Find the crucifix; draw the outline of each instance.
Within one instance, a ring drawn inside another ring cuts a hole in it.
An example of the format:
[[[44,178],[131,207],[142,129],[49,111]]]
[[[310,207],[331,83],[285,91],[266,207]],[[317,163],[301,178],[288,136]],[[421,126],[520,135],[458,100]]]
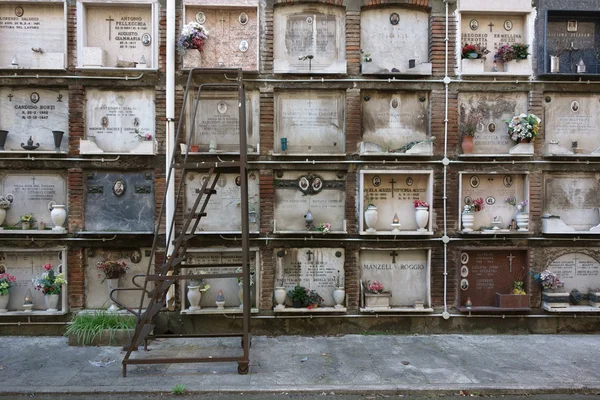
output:
[[[394,249],[390,254],[391,257],[392,255],[392,264],[395,264],[396,263],[396,259],[395,258],[398,254]]]
[[[573,52],[578,51],[579,51],[579,48],[575,48],[574,46],[574,42],[571,42],[569,48],[568,48],[565,50],[569,52],[569,62],[571,70],[572,72],[573,70],[573,65],[572,56]]]
[[[577,263],[578,259],[577,255],[574,255],[573,259],[574,265],[574,275],[577,276]]]
[[[32,180],[32,184],[35,185],[36,178],[34,177],[32,177],[31,180]]]
[[[392,185],[392,199],[394,199],[394,184],[397,183],[393,178],[390,181],[390,182]]]
[[[489,25],[488,25],[490,28],[490,32],[492,32],[492,29],[494,25],[491,21]]]
[[[308,102],[309,107],[311,107],[312,103],[312,100],[309,99]]]
[[[221,22],[222,34],[224,34],[224,23],[225,19],[223,14],[221,14],[221,16],[219,20]]]
[[[105,20],[109,22],[109,41],[111,41],[111,35],[112,21],[116,21],[109,15],[109,18]]]
[[[513,256],[511,252],[507,257],[509,260],[509,272],[512,272],[512,269],[513,259],[517,257],[515,256]]]
[[[311,257],[313,254],[314,253],[310,250],[309,249],[306,253],[308,256],[308,261],[311,261]]]
[[[8,97],[10,102],[12,102],[12,98],[14,97],[11,92],[7,97]]]
[[[34,262],[32,258],[31,263],[31,271],[33,275],[34,270],[35,266],[34,268]]]

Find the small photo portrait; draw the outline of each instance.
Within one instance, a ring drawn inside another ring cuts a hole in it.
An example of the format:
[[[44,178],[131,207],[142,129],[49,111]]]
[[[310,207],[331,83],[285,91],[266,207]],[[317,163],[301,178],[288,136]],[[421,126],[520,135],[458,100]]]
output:
[[[104,128],[108,127],[109,121],[108,117],[107,116],[103,116],[101,119],[101,126]]]
[[[300,179],[298,184],[301,191],[305,192],[309,189],[310,185],[309,181],[308,180],[305,176]]]
[[[460,256],[460,260],[462,264],[467,264],[469,261],[469,257],[468,253],[464,252],[462,252]]]
[[[469,286],[469,284],[468,280],[463,278],[460,285],[461,286],[461,290],[464,291],[468,290]]]
[[[372,182],[373,186],[377,187],[381,185],[381,180],[380,176],[377,175],[372,178]]]
[[[242,52],[246,52],[248,50],[249,46],[247,41],[246,40],[242,40],[239,45],[239,50]]]
[[[320,191],[323,187],[323,182],[321,178],[317,177],[315,177],[312,182],[312,187],[315,192],[316,192]]]
[[[490,123],[488,126],[488,131],[492,133],[495,132],[496,128],[496,125],[494,123]]]
[[[570,32],[577,32],[578,28],[578,24],[577,20],[569,20],[567,23],[567,31]]]
[[[406,181],[407,186],[412,186],[414,182],[413,178],[412,177],[408,177],[407,176]]]
[[[485,128],[484,124],[482,122],[478,122],[476,126],[477,133],[478,132],[483,132]]]
[[[504,28],[507,32],[508,31],[512,30],[513,26],[513,24],[511,20],[506,20],[504,23]]]
[[[476,19],[472,19],[469,24],[471,30],[476,31],[478,29],[479,25],[478,21]]]
[[[237,175],[239,176],[236,176],[235,181],[235,185],[239,187],[240,185],[241,187],[241,176]]]
[[[390,16],[390,23],[393,25],[398,25],[399,23],[400,18],[398,13],[392,13]]]
[[[503,179],[504,186],[507,187],[511,187],[513,184],[513,177],[510,175],[505,175]]]
[[[495,200],[496,201],[494,197],[492,196],[488,196],[487,198],[486,196],[485,202],[487,205],[491,205],[495,204]]]
[[[312,24],[313,22],[313,18],[309,16],[309,17],[306,18],[306,23],[308,24]]]
[[[204,24],[206,21],[206,17],[204,13],[202,12],[198,12],[195,17],[197,22],[200,24]]]
[[[460,273],[462,278],[466,278],[468,276],[469,272],[468,266],[464,265],[461,267]]]
[[[144,33],[142,36],[141,40],[143,45],[145,46],[149,46],[151,44],[152,38],[151,40],[151,35],[148,33]]]
[[[242,25],[246,25],[248,23],[249,19],[248,14],[244,13],[241,13],[238,18],[239,23]]]
[[[464,202],[465,205],[471,205],[473,202],[471,197],[470,196],[466,196],[468,197],[465,197]]]
[[[571,104],[571,108],[572,112],[578,112],[580,108],[578,101],[573,101]]]
[[[217,111],[221,114],[227,113],[228,107],[226,103],[221,101],[221,102],[218,103],[217,107]]]
[[[393,98],[390,104],[391,108],[396,109],[398,108],[399,104],[399,102],[397,98]]]
[[[479,186],[480,182],[480,180],[478,176],[475,175],[470,178],[470,183],[471,187],[476,188]]]
[[[30,99],[33,104],[38,103],[40,99],[40,95],[36,92],[32,92],[30,96]]]
[[[131,253],[130,257],[130,261],[135,264],[137,264],[141,262],[142,255],[140,250],[135,250]]]
[[[118,180],[114,183],[113,188],[113,193],[118,197],[122,196],[125,192],[125,184],[123,180]]]
[[[24,11],[23,7],[19,6],[16,6],[18,7],[15,7],[15,15],[18,17],[22,17],[24,15]]]
[[[137,127],[140,125],[140,121],[138,117],[135,117],[133,123],[134,126]]]

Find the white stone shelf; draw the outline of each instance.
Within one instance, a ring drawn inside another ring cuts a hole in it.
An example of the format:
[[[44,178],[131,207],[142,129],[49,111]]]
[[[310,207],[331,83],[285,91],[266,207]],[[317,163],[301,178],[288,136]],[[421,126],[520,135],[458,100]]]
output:
[[[484,72],[482,73],[461,73],[460,77],[517,77],[524,77],[528,78],[533,75],[533,72],[529,73],[523,73],[499,72]]]
[[[466,159],[473,158],[513,158],[517,157],[521,158],[523,157],[527,157],[531,158],[534,157],[534,154],[513,154],[505,153],[483,154],[475,154],[471,153],[473,154],[458,154],[458,158],[462,159],[462,158]]]
[[[273,152],[271,156],[283,157],[345,157],[351,154],[346,153],[277,153]],[[307,161],[311,161],[307,158],[306,160]]]
[[[319,231],[274,231],[273,234],[294,234],[311,235],[318,236],[337,235],[346,234],[349,232],[345,231],[332,231],[325,233],[323,233]]]
[[[183,310],[179,313],[187,315],[204,314],[204,315],[211,314],[221,315],[222,314],[242,314],[243,310],[239,307],[227,307],[221,311],[215,307],[202,308],[198,310],[191,311],[188,309]],[[251,308],[251,313],[256,315],[259,311],[258,308]]]
[[[197,231],[193,233],[195,235],[240,235],[243,233],[240,231]],[[249,231],[249,234],[257,234],[261,233],[257,230],[258,231]],[[186,233],[188,234],[192,234],[191,230]]]
[[[282,309],[273,308],[274,313],[347,313],[347,308],[343,307],[339,308],[331,307],[320,307],[308,309],[309,308],[300,308],[286,307]]]
[[[546,158],[556,159],[565,158],[573,159],[584,158],[600,158],[600,153],[593,154],[591,153],[585,153],[563,154],[554,154],[548,153],[543,155]]]
[[[433,308],[427,308],[417,309],[413,307],[399,307],[381,308],[377,308],[363,307],[365,308],[360,308],[360,312],[371,313],[393,313],[397,312],[404,313],[431,313],[434,311]]]
[[[544,302],[542,306],[545,311],[557,313],[574,313],[578,312],[593,313],[600,313],[600,308],[595,307],[587,305],[570,305],[567,307],[552,307],[547,303]]]
[[[457,232],[463,235],[474,235],[483,236],[502,235],[510,236],[514,235],[532,235],[535,233],[531,231],[492,231],[493,230],[485,231],[478,231],[466,232],[461,230],[461,231]]]
[[[400,231],[396,232],[388,231],[384,231],[368,232],[364,231],[359,234],[363,236],[431,236],[435,233],[431,231],[419,232],[421,231]]]
[[[64,315],[68,313],[68,311],[64,311],[60,310],[55,312],[50,312],[43,310],[33,310],[29,312],[23,311],[9,311],[4,313],[0,313],[0,317],[13,316],[57,316]]]
[[[595,232],[589,231],[573,231],[553,232],[546,232],[542,231],[542,234],[547,235],[600,235],[600,231]]]
[[[217,150],[216,152],[181,152],[181,155],[191,155],[205,156],[224,155],[237,156],[241,155],[239,151],[233,152],[225,151],[221,151]],[[259,156],[259,152],[247,152],[247,155],[252,156]]]
[[[98,71],[96,72],[102,71],[106,72],[107,71],[114,72],[123,71],[134,72],[132,71],[139,72],[157,72],[160,70],[157,68],[141,68],[129,67],[125,68],[115,67],[110,67],[88,66],[90,67],[82,66],[78,66],[75,70],[88,71]]]
[[[5,149],[4,151],[0,151],[0,154],[29,154],[34,153],[48,155],[54,154],[59,155],[66,155],[69,153],[66,151],[60,151],[58,152],[54,150],[29,150]]]
[[[117,231],[79,231],[74,234],[81,235],[135,235],[153,235],[154,233],[155,232],[149,231],[133,231],[129,232]]]
[[[23,234],[32,235],[64,235],[68,233],[66,229],[61,231],[55,231],[48,229],[44,230],[32,229],[28,230],[14,229],[5,229],[1,228],[0,231],[0,235],[8,235],[12,234],[25,235]]]

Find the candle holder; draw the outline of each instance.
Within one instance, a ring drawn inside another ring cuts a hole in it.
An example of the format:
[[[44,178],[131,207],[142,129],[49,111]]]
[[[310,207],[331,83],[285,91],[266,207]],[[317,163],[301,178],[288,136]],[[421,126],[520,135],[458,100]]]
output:
[[[33,306],[32,296],[31,291],[32,290],[28,289],[25,296],[23,306],[25,312],[32,312]]]

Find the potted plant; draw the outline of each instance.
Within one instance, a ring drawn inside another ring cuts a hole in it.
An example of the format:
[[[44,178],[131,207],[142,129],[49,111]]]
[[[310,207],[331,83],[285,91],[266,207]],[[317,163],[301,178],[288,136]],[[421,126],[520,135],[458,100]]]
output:
[[[365,219],[365,223],[367,226],[366,232],[372,233],[377,232],[375,228],[378,218],[378,214],[377,207],[373,203],[373,195],[369,192],[365,192],[364,195],[366,205],[364,215]]]
[[[461,143],[462,150],[463,154],[472,154],[474,146],[473,140],[477,127],[477,122],[475,118],[468,116],[465,121],[459,124],[459,132],[462,138]]]
[[[28,213],[21,216],[19,221],[21,224],[22,230],[27,230],[31,229],[32,224],[36,221],[35,220],[32,214]]]
[[[108,310],[111,311],[117,311],[119,308],[113,301],[110,297],[110,293],[111,293],[113,289],[117,289],[119,286],[118,282],[120,278],[124,276],[130,268],[127,265],[124,261],[116,261],[105,260],[97,263],[97,267],[103,275],[102,283],[107,282],[108,286],[109,299],[111,304]]]
[[[497,51],[494,57],[495,61],[500,62],[504,65],[504,72],[509,72],[519,74],[525,74],[529,73],[529,64],[519,62],[523,60],[526,60],[529,53],[527,52],[529,45],[518,43],[511,45],[502,45]]]
[[[417,231],[422,232],[427,231],[426,227],[429,221],[429,205],[427,202],[419,200],[414,200],[415,216],[418,227]]]
[[[48,263],[43,266],[45,271],[40,277],[34,279],[33,281],[35,289],[41,291],[44,296],[48,312],[54,312],[58,311],[58,304],[59,296],[62,291],[63,285],[67,283],[62,273],[55,273],[50,263]]]
[[[309,299],[308,295],[310,291],[306,288],[298,284],[292,289],[292,290],[288,291],[288,295],[292,300],[292,306],[295,308],[302,308],[306,307],[310,304],[308,303]]]
[[[195,67],[201,67],[201,53],[203,50],[205,43],[209,36],[207,31],[204,26],[195,21],[192,21],[184,26],[177,41],[177,46],[180,51],[184,52],[184,68]],[[189,50],[198,50],[197,52],[187,51]]]
[[[9,294],[9,290],[13,285],[16,281],[15,277],[9,274],[4,271],[0,274],[0,313],[4,313],[8,311]]]
[[[517,143],[517,145],[510,149],[509,154],[533,154],[534,152],[533,142],[539,131],[541,119],[534,114],[521,114],[519,115],[515,115],[510,121],[506,121],[508,128],[508,134],[511,139]]]
[[[475,213],[480,211],[484,209],[485,202],[483,198],[477,198],[479,199],[474,199],[470,205],[465,205],[462,212],[461,216],[461,220],[463,227],[463,232],[472,232],[474,223]]]
[[[190,304],[189,311],[195,311],[201,309],[200,304],[202,293],[203,293],[210,289],[211,285],[205,284],[203,279],[198,276],[193,278],[188,281],[188,288],[187,297]],[[192,271],[189,275],[195,275]]]
[[[307,295],[308,306],[306,306],[310,309],[318,308],[324,300],[316,291],[312,290],[310,290]]]
[[[4,196],[0,196],[0,229],[2,229],[1,225],[3,224],[6,216],[7,211],[6,210],[11,207],[10,206],[11,204]]]
[[[365,302],[367,308],[386,309],[390,309],[390,297],[392,296],[391,292],[385,290],[384,285],[377,280],[372,282],[368,281],[364,284],[365,290]]]
[[[513,284],[512,293],[506,294],[496,293],[496,303],[499,308],[525,308],[529,307],[529,298],[524,288],[525,269],[523,269],[519,274]]]
[[[64,335],[68,337],[68,344],[71,346],[122,346],[128,343],[133,335],[137,320],[134,316],[116,314],[107,312],[103,310],[87,313],[76,313],[71,324],[68,325]]]
[[[484,62],[486,58],[485,55],[490,54],[486,47],[479,44],[471,45],[473,44],[465,44],[462,49],[461,54],[461,72],[464,74],[479,74],[484,72]]]

